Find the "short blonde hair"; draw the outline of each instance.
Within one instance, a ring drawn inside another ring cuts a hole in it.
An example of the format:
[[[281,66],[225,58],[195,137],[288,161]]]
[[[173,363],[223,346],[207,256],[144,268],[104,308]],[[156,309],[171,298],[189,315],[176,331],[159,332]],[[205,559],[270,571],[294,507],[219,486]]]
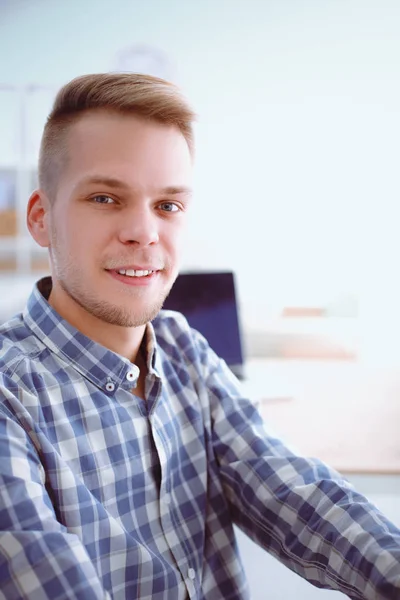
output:
[[[62,168],[67,159],[66,150],[66,135],[70,126],[80,118],[84,112],[99,109],[111,110],[124,114],[136,115],[162,123],[175,125],[181,132],[187,141],[190,152],[194,155],[193,123],[195,114],[180,91],[175,85],[164,80],[149,75],[129,73],[103,73],[80,76],[74,79],[61,88],[56,97],[51,111],[46,122],[41,143],[39,157],[39,185],[53,200]]]

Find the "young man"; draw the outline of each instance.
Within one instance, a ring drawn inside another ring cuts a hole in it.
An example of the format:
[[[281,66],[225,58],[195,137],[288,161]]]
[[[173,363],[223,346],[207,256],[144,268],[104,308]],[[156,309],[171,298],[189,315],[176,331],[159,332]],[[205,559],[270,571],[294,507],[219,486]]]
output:
[[[249,596],[235,541],[233,523],[289,567],[317,586],[340,590],[353,599],[400,599],[400,532],[346,482],[322,463],[293,455],[281,442],[268,436],[252,403],[243,397],[231,373],[179,313],[159,312],[178,272],[179,238],[190,202],[193,147],[191,123],[194,115],[174,85],[144,75],[96,75],[80,77],[61,89],[45,127],[40,154],[39,184],[28,203],[28,227],[35,240],[50,251],[51,277],[37,283],[24,312],[0,328],[0,599],[43,599],[240,600]]]

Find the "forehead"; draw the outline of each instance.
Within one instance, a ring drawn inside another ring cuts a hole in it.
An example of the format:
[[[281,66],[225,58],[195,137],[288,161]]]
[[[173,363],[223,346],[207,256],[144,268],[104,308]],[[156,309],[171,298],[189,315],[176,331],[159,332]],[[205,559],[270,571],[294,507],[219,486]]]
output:
[[[187,142],[178,128],[140,117],[101,110],[84,114],[78,121],[71,125],[66,142],[67,156],[66,177],[75,179],[86,178],[91,172],[100,173],[105,176],[116,177],[134,181],[136,186],[152,180],[155,185],[187,185],[191,176],[192,167],[190,153]]]

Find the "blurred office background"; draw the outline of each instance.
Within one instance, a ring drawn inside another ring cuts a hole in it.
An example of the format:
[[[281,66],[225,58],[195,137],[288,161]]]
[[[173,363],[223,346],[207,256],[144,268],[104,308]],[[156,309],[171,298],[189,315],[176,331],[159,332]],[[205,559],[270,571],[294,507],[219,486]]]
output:
[[[24,221],[25,204],[35,184],[37,155],[42,128],[54,94],[63,83],[83,73],[119,70],[141,71],[168,78],[181,86],[198,113],[195,199],[190,213],[183,266],[185,270],[230,270],[235,273],[246,356],[272,377],[257,377],[257,399],[265,399],[265,410],[279,430],[306,451],[317,452],[347,474],[400,525],[400,444],[397,440],[396,417],[400,417],[399,288],[396,267],[400,248],[399,223],[400,53],[400,4],[395,0],[73,0],[0,0],[0,321],[22,308],[34,280],[47,270],[46,255],[29,240]],[[337,597],[302,584],[240,537],[256,600]],[[306,423],[293,429],[297,399],[308,401],[318,395],[321,404],[302,408]],[[380,440],[390,440],[387,449],[380,451]],[[295,403],[278,406],[289,397]]]

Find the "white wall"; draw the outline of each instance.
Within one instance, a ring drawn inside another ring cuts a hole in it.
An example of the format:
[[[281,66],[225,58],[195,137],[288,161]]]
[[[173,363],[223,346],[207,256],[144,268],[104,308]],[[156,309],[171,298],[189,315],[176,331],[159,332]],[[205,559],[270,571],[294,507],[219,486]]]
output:
[[[238,274],[244,321],[248,328],[263,328],[263,319],[286,303],[322,303],[353,294],[362,296],[362,314],[371,320],[390,298],[389,315],[396,314],[399,293],[393,277],[399,249],[397,224],[400,99],[399,63],[400,51],[400,4],[395,0],[167,0],[15,0],[0,11],[0,82],[19,84],[31,82],[58,86],[78,74],[111,69],[116,51],[133,43],[149,43],[167,52],[176,70],[175,79],[181,84],[199,113],[197,176],[197,199],[192,211],[185,267],[232,267]]]

